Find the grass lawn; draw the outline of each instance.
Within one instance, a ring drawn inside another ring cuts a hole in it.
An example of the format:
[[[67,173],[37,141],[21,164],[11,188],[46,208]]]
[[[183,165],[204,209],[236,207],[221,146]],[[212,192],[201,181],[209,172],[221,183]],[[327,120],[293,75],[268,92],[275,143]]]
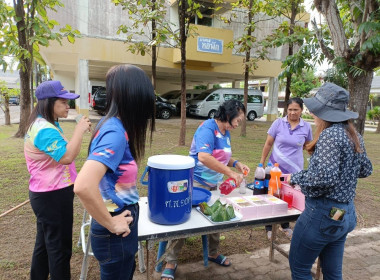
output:
[[[29,204],[20,208],[0,219],[0,230],[1,234],[0,245],[0,279],[29,279],[28,274],[35,236],[35,218]],[[17,125],[10,126],[0,126],[0,214],[28,199],[28,174],[23,153],[23,140],[12,137],[17,130]],[[370,132],[366,132],[364,137],[368,154],[374,166],[374,174],[368,178],[359,180],[356,199],[359,227],[369,227],[379,224],[377,215],[380,202],[380,149],[378,148],[380,135]],[[147,147],[145,157],[139,168],[139,180],[146,165],[149,156],[160,154],[174,154],[187,155],[193,134],[202,120],[187,119],[186,147],[178,147],[180,119],[172,119],[168,120],[157,120],[157,126],[152,145]],[[253,181],[254,170],[260,158],[262,149],[270,122],[247,122],[247,137],[240,137],[240,127],[232,132],[232,145],[233,157],[247,164],[252,170],[248,182]],[[240,230],[226,233],[221,243],[223,254],[246,253],[269,244],[266,239],[262,228],[249,230]],[[83,254],[76,244],[78,239],[83,209],[76,197],[75,202],[75,213],[73,245],[72,274],[73,279],[78,279]],[[193,238],[188,240],[181,257],[181,262],[185,262],[202,259],[202,255],[200,238]],[[87,134],[76,162],[77,170],[79,170],[86,158],[87,150],[90,134]],[[88,279],[100,279],[96,262],[91,261]],[[62,127],[67,137],[71,138],[75,124],[71,122],[62,122]],[[147,187],[137,182],[141,197],[147,195]]]

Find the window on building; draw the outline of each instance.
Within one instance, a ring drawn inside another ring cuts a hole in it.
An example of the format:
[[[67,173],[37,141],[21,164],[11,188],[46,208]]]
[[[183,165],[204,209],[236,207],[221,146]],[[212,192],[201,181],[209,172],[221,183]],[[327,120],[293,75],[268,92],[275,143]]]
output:
[[[212,18],[213,16],[214,9],[214,5],[215,4],[206,2],[200,1],[199,2],[201,6],[200,9],[200,13],[202,14],[202,18],[200,18],[196,15],[194,16],[190,19],[190,23],[192,23],[197,25],[212,26],[213,22]]]

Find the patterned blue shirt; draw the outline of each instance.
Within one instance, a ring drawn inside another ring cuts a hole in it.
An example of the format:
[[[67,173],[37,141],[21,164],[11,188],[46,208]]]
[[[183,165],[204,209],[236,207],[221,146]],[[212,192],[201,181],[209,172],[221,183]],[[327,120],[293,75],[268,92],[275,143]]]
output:
[[[366,153],[362,136],[358,134],[362,153],[356,153],[352,142],[347,134],[343,123],[337,123],[332,125],[328,128],[322,131],[315,147],[315,150],[310,159],[308,169],[292,174],[290,184],[298,184],[306,197],[325,197],[340,202],[346,203],[354,200],[357,183],[357,178],[361,178],[368,177],[372,172],[372,165]]]

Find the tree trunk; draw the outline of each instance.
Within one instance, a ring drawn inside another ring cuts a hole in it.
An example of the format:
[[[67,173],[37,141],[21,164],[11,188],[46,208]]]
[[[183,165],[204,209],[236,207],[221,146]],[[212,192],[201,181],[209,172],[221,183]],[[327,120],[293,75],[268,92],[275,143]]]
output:
[[[185,145],[186,129],[186,32],[185,28],[186,22],[185,23],[186,6],[184,1],[180,1],[179,14],[180,36],[180,40],[181,62],[181,122],[179,142],[180,147]]]
[[[366,116],[367,107],[370,90],[373,77],[373,71],[369,71],[364,75],[354,77],[352,74],[348,73],[348,87],[350,94],[349,109],[359,113],[358,119],[354,120],[354,125],[357,131],[362,135],[364,134],[364,131]]]
[[[289,34],[287,35],[291,36],[294,33],[295,19],[299,9],[299,4],[296,0],[296,4],[294,0],[292,1],[291,2],[291,10],[290,21]],[[290,90],[292,78],[292,73],[288,72],[286,76],[286,82],[284,106],[283,116],[287,116],[287,107],[288,107],[287,103],[290,97],[291,92]],[[288,46],[288,56],[289,56],[293,55],[294,51],[294,45],[291,41]]]
[[[251,49],[249,46],[246,52],[245,62],[244,73],[244,106],[248,111],[247,103],[248,105],[248,86],[250,62],[250,57]],[[247,111],[243,119],[240,136],[246,137],[246,117],[248,112]],[[250,24],[251,24],[253,16],[252,14],[252,10],[253,0],[250,0],[249,5],[248,20],[248,24]],[[251,37],[252,32],[252,28],[251,25],[249,25],[247,32],[248,37]]]
[[[156,72],[157,54],[157,47],[154,43],[152,46],[152,81],[154,89],[155,91],[156,89]],[[153,42],[156,38],[156,22],[153,18],[152,23],[152,40]],[[152,0],[153,5],[152,6],[152,11],[154,12],[156,9],[156,4],[155,6],[156,0]]]
[[[9,96],[7,95],[5,96],[4,97],[4,111],[5,121],[5,125],[11,125],[10,118],[9,100]]]
[[[18,130],[15,135],[16,137],[23,138],[27,130],[27,124],[31,111],[30,84],[31,61],[29,57],[23,55],[20,60],[21,67],[19,72],[20,78],[20,122]],[[25,17],[24,4],[24,0],[14,1],[15,16],[20,20],[16,23],[17,28],[19,45],[30,53],[31,49],[27,40]]]
[[[378,120],[378,125],[377,126],[376,133],[380,133],[380,120]]]

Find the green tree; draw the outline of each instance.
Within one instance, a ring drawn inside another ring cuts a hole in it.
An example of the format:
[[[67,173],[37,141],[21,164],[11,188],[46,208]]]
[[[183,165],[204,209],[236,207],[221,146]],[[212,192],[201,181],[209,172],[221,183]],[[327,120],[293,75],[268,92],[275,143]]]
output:
[[[336,84],[344,88],[347,88],[348,86],[348,79],[346,73],[342,71],[338,71],[336,67],[332,67],[332,68],[327,69],[324,76],[324,81],[327,82],[331,82]]]
[[[313,70],[304,70],[301,74],[295,75],[293,77],[292,82],[290,88],[292,97],[304,97],[308,95],[313,88],[319,87],[321,83],[320,82],[317,76],[316,78]]]
[[[369,119],[373,120],[377,120],[378,121],[377,130],[376,128],[376,133],[380,133],[380,108],[379,106],[375,106],[374,108],[367,112],[367,115]]]
[[[34,60],[42,59],[39,53],[39,46],[48,46],[50,40],[56,40],[60,42],[62,38],[66,37],[72,44],[79,33],[77,30],[73,30],[68,24],[58,32],[52,31],[54,27],[58,25],[57,21],[51,20],[47,17],[47,8],[55,11],[55,7],[63,6],[59,0],[46,0],[42,1],[34,0],[13,0],[13,6],[8,5],[3,1],[0,2],[0,36],[1,40],[0,55],[0,62],[5,70],[8,65],[5,56],[11,56],[18,59],[19,63],[18,66],[20,78],[20,121],[19,128],[15,136],[22,137],[25,135],[27,128],[27,123],[31,110],[31,94],[33,71],[32,66]]]
[[[323,28],[319,29],[315,21],[313,23],[321,49],[326,58],[335,65],[339,65],[338,70],[346,73],[348,80],[348,89],[350,93],[350,100],[349,105],[352,110],[359,113],[359,118],[354,122],[355,126],[359,133],[363,134],[365,122],[367,104],[374,72],[380,65],[380,2],[377,0],[359,0],[355,1],[347,0],[314,0],[314,4],[316,8],[326,19],[328,30],[328,37],[324,36]]]
[[[262,48],[259,41],[254,35],[257,25],[261,21],[266,21],[271,16],[275,16],[272,11],[274,10],[275,2],[271,1],[251,0],[238,0],[238,1],[231,3],[231,12],[229,17],[223,16],[220,18],[226,23],[232,23],[237,17],[237,13],[242,13],[246,14],[246,22],[239,22],[239,23],[244,31],[240,37],[236,38],[231,42],[227,43],[227,47],[234,49],[237,53],[245,56],[243,67],[244,69],[244,105],[247,109],[248,99],[248,86],[249,76],[253,74],[254,70],[258,68],[258,61],[266,59],[268,52],[266,48]],[[241,136],[246,136],[246,118],[244,118],[241,127]],[[217,4],[224,4],[225,1],[213,1]],[[255,52],[251,53],[254,48]]]
[[[318,63],[322,62],[323,58],[318,51],[318,46],[313,38],[313,34],[306,26],[302,16],[305,12],[304,4],[304,0],[287,0],[281,1],[277,1],[275,6],[276,14],[287,19],[287,21],[282,22],[277,29],[274,30],[272,34],[265,39],[261,44],[265,47],[278,47],[283,46],[287,47],[287,56],[282,65],[283,70],[279,77],[280,81],[285,81],[285,103],[286,105],[290,97],[292,81],[293,75],[302,75],[303,71],[307,70],[308,71],[314,68],[313,60]],[[287,105],[284,106],[284,116],[287,112]]]
[[[0,107],[3,112],[4,112],[5,120],[5,125],[11,125],[10,116],[9,101],[9,97],[14,96],[19,96],[19,90],[17,89],[9,89],[6,82],[2,80],[0,80]]]
[[[167,12],[167,1],[163,0],[155,0],[151,1],[143,0],[111,0],[116,5],[121,5],[123,9],[128,10],[129,16],[133,21],[133,25],[121,25],[118,31],[128,34],[126,42],[133,43],[128,46],[128,50],[134,53],[138,53],[142,55],[149,53],[152,57],[152,78],[154,87],[156,82],[156,65],[158,48],[163,42],[176,48],[180,48],[181,56],[181,125],[179,141],[179,145],[185,145],[186,129],[186,42],[188,37],[193,35],[196,31],[196,26],[190,25],[191,19],[196,15],[201,18],[200,8],[204,5],[198,1],[192,0],[177,0],[179,20],[178,25],[170,22]],[[136,43],[135,36],[138,35],[147,38],[147,43],[140,40]],[[151,30],[144,28],[151,23]]]

